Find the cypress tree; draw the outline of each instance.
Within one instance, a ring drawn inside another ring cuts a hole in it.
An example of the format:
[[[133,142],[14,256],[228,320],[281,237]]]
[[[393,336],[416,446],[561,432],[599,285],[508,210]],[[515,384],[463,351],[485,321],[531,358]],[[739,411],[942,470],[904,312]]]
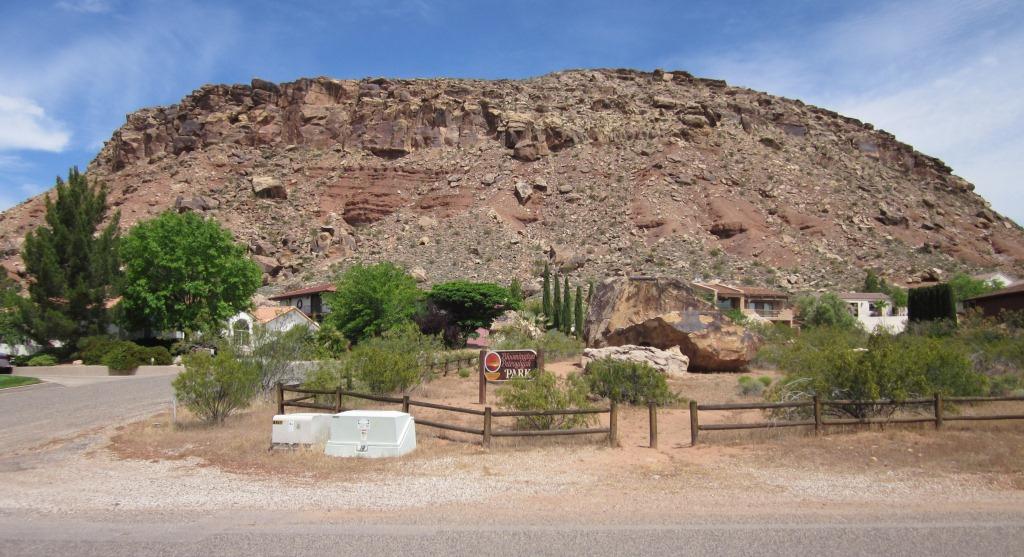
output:
[[[562,324],[561,331],[568,335],[574,322],[572,312],[571,293],[568,281],[568,275],[564,276],[563,291],[563,303],[561,312]]]
[[[559,282],[556,275],[554,282],[554,290],[552,304],[552,322],[551,329],[560,330],[561,326],[561,296]]]
[[[550,273],[548,263],[545,262],[544,268],[543,279],[542,310],[547,322],[550,322],[552,318],[551,305]]]
[[[120,264],[118,252],[120,212],[115,212],[105,227],[101,227],[107,215],[107,191],[104,185],[90,185],[84,175],[74,168],[69,171],[67,183],[58,177],[56,181],[56,199],[48,195],[46,202],[45,224],[30,232],[25,239],[22,256],[30,282],[30,301],[22,306],[25,325],[30,338],[46,346],[53,339],[73,347],[80,337],[104,333],[109,320],[106,301],[113,297]]]
[[[578,285],[576,289],[575,306],[575,336],[578,338],[582,338],[583,334],[583,325],[584,324],[582,287]]]

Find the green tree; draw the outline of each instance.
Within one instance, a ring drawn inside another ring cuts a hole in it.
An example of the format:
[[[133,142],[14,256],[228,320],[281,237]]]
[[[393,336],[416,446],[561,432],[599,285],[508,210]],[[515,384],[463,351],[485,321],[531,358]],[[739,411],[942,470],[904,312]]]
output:
[[[54,200],[50,195],[46,200],[45,224],[26,235],[22,256],[29,279],[30,303],[22,304],[22,316],[28,335],[45,346],[53,339],[73,345],[82,337],[105,332],[108,321],[107,301],[113,297],[119,266],[118,250],[120,213],[116,212],[107,220],[107,189],[101,184],[90,185],[84,175],[74,168],[69,171],[67,183],[57,177]]]
[[[21,317],[20,308],[23,302],[16,283],[4,274],[0,274],[0,343],[12,345],[19,344],[25,340],[24,329]]]
[[[882,287],[882,283],[874,270],[868,269],[864,282],[864,292],[869,293],[876,293],[883,292]]]
[[[511,299],[519,303],[523,302],[524,298],[520,282],[517,278],[513,278],[510,282],[508,289]]]
[[[552,304],[552,308],[551,328],[557,330],[561,330],[562,315],[561,314],[562,305],[561,298],[560,284],[555,275],[554,284],[554,290]]]
[[[543,279],[542,310],[547,321],[550,322],[553,317],[551,299],[550,271],[548,263],[546,261],[544,267]]]
[[[337,292],[325,295],[326,302],[332,311],[325,316],[325,323],[337,329],[354,343],[379,335],[392,328],[411,320],[418,310],[423,294],[417,287],[415,279],[398,266],[388,262],[368,266],[359,264],[350,267],[337,281]]]
[[[575,301],[575,312],[574,310],[575,318],[575,335],[578,339],[583,337],[583,331],[584,315],[583,304],[582,287],[578,285],[576,290]]]
[[[232,234],[212,219],[205,219],[193,213],[166,212],[155,218],[135,225],[121,242],[121,255],[124,262],[124,285],[118,311],[122,323],[128,328],[153,333],[160,331],[193,331],[216,328],[231,316],[250,307],[252,296],[261,283],[261,271],[247,256],[243,247],[235,243]]]
[[[562,287],[563,296],[562,305],[560,313],[561,317],[561,331],[566,334],[570,333],[574,321],[572,313],[572,308],[571,293],[568,281],[568,277],[567,275],[563,277],[563,289]]]
[[[966,299],[988,293],[1003,288],[996,280],[995,283],[973,278],[965,273],[957,273],[951,277],[948,283],[952,290],[955,302],[961,302]]]
[[[796,305],[799,316],[805,325],[813,327],[827,326],[845,329],[857,328],[859,323],[849,310],[847,304],[833,293],[827,293],[817,297],[807,296],[798,299]]]
[[[514,299],[509,290],[493,283],[459,280],[435,285],[427,296],[438,308],[449,313],[454,319],[459,329],[461,341],[478,328],[488,328],[496,318],[509,309],[519,309],[520,303]]]

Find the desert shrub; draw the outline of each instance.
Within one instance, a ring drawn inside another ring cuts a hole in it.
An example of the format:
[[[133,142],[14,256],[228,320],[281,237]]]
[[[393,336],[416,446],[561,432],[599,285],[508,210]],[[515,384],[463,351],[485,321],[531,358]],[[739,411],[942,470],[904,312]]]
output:
[[[293,363],[304,358],[307,354],[311,333],[308,327],[302,325],[293,327],[285,332],[274,331],[258,324],[254,329],[249,348],[244,351],[239,350],[239,357],[258,371],[260,378],[260,388],[262,393],[269,393],[278,382],[287,382],[293,378]]]
[[[540,372],[532,379],[513,379],[496,390],[500,408],[519,411],[542,411],[589,408],[588,387],[585,380],[573,373],[561,381],[551,372]],[[530,416],[516,418],[517,429],[545,430],[556,429],[571,429],[584,426],[593,421],[593,414],[574,415]]]
[[[562,359],[578,357],[582,352],[585,345],[583,341],[555,330],[546,331],[540,338],[533,338],[526,330],[510,328],[501,331],[501,334],[497,336],[494,349],[526,349],[543,350],[546,361],[552,361]]]
[[[41,354],[30,357],[24,364],[30,367],[53,366],[58,364],[57,359],[53,355],[47,354]]]
[[[118,341],[110,346],[101,359],[101,363],[109,368],[112,373],[125,373],[130,372],[138,367],[149,363],[148,349],[127,341]]]
[[[408,323],[385,332],[381,337],[372,338],[357,345],[345,359],[345,368],[343,373],[356,379],[373,393],[381,394],[399,391],[406,391],[430,377],[428,365],[444,347],[440,337],[422,334],[414,324]]]
[[[458,371],[458,376],[461,378],[468,378],[471,376],[472,372],[469,368],[460,368]]]
[[[144,349],[146,350],[147,362],[151,365],[165,366],[173,364],[173,358],[169,350],[163,346],[154,346]]]
[[[756,396],[762,394],[767,386],[761,381],[750,376],[745,375],[738,378],[737,383],[740,394],[747,396]]]
[[[231,349],[225,346],[214,357],[207,352],[194,352],[183,357],[185,371],[178,375],[172,383],[177,399],[199,418],[210,423],[221,423],[235,410],[247,407],[257,391],[259,383],[259,374],[255,368],[237,359]]]
[[[989,396],[1017,396],[1024,395],[1024,378],[1019,374],[1006,373],[1008,374],[991,376],[989,379]]]
[[[724,315],[728,317],[732,321],[737,324],[743,325],[747,323],[748,319],[741,309],[736,308],[732,308],[724,311]]]
[[[620,403],[643,404],[654,402],[658,404],[666,404],[674,401],[677,397],[670,391],[664,375],[647,363],[633,362],[605,358],[589,362],[586,368],[584,378],[591,393]]]
[[[982,394],[987,391],[987,378],[974,370],[967,353],[960,345],[934,338],[905,335],[897,337],[885,334],[871,335],[864,344],[856,342],[854,337],[830,331],[818,335],[806,334],[786,350],[781,361],[787,376],[766,393],[769,399],[786,401],[806,398],[816,394],[825,399],[877,400],[882,399],[904,400],[940,393],[947,396]],[[892,411],[893,407],[851,406],[835,408],[839,412],[859,418],[885,411]]]

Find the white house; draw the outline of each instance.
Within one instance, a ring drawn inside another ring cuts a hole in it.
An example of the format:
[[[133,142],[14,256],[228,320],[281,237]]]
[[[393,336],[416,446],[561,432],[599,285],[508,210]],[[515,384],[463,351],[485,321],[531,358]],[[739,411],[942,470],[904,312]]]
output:
[[[908,319],[907,308],[895,308],[890,297],[882,293],[846,293],[837,295],[840,299],[846,302],[852,315],[860,322],[866,331],[871,332],[886,330],[892,333],[900,333],[905,329]]]
[[[287,306],[292,306],[314,320],[320,321],[325,313],[329,313],[329,308],[324,304],[323,294],[337,291],[335,285],[330,283],[324,283],[305,288],[286,292],[270,297],[270,301],[275,301]]]
[[[302,325],[309,327],[311,331],[319,330],[319,325],[294,306],[259,306],[251,312],[241,312],[228,320],[227,334],[242,344],[248,344],[253,334],[255,325],[261,325],[274,332],[285,332],[297,326]]]

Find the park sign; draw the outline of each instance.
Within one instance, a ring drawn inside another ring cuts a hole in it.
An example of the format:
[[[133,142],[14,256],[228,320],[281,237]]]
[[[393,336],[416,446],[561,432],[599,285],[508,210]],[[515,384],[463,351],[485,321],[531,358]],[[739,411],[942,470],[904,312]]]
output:
[[[484,404],[486,400],[486,383],[491,382],[504,382],[514,379],[523,379],[532,380],[536,375],[538,369],[543,370],[543,353],[530,349],[519,349],[515,350],[480,350],[480,403]]]

